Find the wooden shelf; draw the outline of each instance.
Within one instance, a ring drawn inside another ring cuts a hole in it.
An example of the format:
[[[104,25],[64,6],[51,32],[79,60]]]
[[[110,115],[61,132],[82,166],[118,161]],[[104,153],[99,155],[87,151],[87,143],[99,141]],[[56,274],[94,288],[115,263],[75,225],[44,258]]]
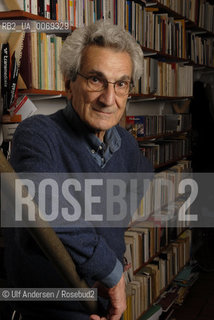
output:
[[[162,96],[154,95],[154,97],[158,100],[182,100],[190,99],[193,97],[191,96],[173,96],[175,97],[171,96]]]
[[[36,95],[53,96],[57,96],[57,95],[66,97],[66,93],[65,91],[49,90],[33,89],[19,89],[19,93],[22,94],[32,95]]]
[[[161,13],[163,12],[167,12],[168,14],[176,19],[182,19],[187,20],[187,18],[178,13],[170,8],[164,5],[158,1],[156,1],[157,3],[157,5],[156,5]]]
[[[164,62],[164,58],[166,61],[175,62],[187,62],[188,64],[189,60],[187,58],[183,58],[176,56],[171,55],[164,52],[158,51],[157,50],[142,46],[141,47],[144,53],[145,57],[146,57],[148,53],[148,56],[155,58],[159,58],[159,61],[161,57],[163,62]]]
[[[191,30],[192,32],[196,31],[194,32],[203,32],[206,37],[214,37],[214,33],[204,28],[197,25],[196,23],[189,20],[186,23],[186,29]],[[203,34],[202,35],[203,37]]]
[[[134,94],[130,94],[130,98],[132,98],[132,101],[144,100],[162,100],[185,100],[190,99],[193,97],[191,96],[161,96],[153,94],[138,94],[132,93]]]
[[[197,64],[193,62],[192,63],[194,68],[197,69],[204,69],[208,71],[214,71],[214,66],[212,66],[201,64]]]
[[[22,10],[11,10],[13,11],[8,11],[0,12],[0,19],[15,19],[20,20],[24,19],[37,20],[44,20],[49,21],[51,20],[44,17],[27,12],[26,12]]]
[[[157,98],[152,94],[143,94],[131,93],[129,97],[129,99],[130,97],[132,101],[138,101],[139,99],[141,100],[145,100],[143,99],[147,100],[151,100],[149,99],[154,100]]]
[[[188,158],[192,155],[190,154],[186,155],[185,155],[176,159],[173,159],[164,163],[158,164],[159,165],[154,165],[154,169],[156,170],[161,169],[165,167],[171,166],[173,164],[186,158]]]
[[[201,31],[206,33],[206,35],[214,37],[214,33],[199,26],[196,22],[191,20],[188,18],[184,16],[183,16],[170,8],[164,5],[158,1],[156,6],[157,6],[160,12],[167,12],[168,14],[176,19],[184,19],[186,23],[186,29],[193,29],[200,32]]]
[[[156,1],[156,5],[153,6],[156,6],[158,8],[160,13],[164,13],[164,12],[168,13],[168,14],[176,19],[181,19],[185,20],[186,24],[186,29],[191,29],[192,31],[196,31],[203,32],[208,36],[214,37],[214,32],[213,32],[202,27],[198,25],[197,24],[195,21],[193,21],[186,17],[180,14],[168,7],[164,5],[158,1]]]
[[[191,131],[189,130],[185,130],[187,131],[178,131],[168,132],[160,134],[147,136],[141,137],[137,137],[136,140],[140,142],[143,141],[157,140],[162,138],[166,138],[172,136],[178,136],[182,135],[187,134]]]

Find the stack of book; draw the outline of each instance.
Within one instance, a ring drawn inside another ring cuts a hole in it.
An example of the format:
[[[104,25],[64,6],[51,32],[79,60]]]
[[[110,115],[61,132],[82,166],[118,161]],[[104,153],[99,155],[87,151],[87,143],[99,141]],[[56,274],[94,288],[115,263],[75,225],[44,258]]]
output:
[[[133,93],[138,94],[154,94],[158,96],[166,96],[170,97],[179,96],[193,96],[193,88],[192,84],[193,76],[193,66],[187,65],[181,65],[177,63],[168,63],[159,61],[153,58],[145,57],[144,60],[144,77],[137,84],[133,92]],[[212,48],[211,43],[208,48]]]
[[[174,283],[180,286],[185,287],[191,287],[195,282],[198,278],[199,276],[199,272],[194,271],[194,267],[190,265],[188,265],[184,267],[182,271],[178,274],[174,280]]]
[[[154,142],[150,142],[144,141],[146,142],[139,141],[139,146],[144,156],[146,156],[153,163],[154,167],[161,165],[165,165],[170,162],[176,161],[180,159],[189,155],[190,154],[191,146],[191,142],[190,137],[183,135],[179,136],[181,137],[170,137],[170,139],[166,139],[158,140]]]
[[[125,319],[138,319],[140,315],[144,313],[157,300],[161,293],[171,282],[188,261],[190,257],[191,234],[191,230],[187,230],[176,240],[170,243],[170,245],[165,249],[156,254],[154,252],[155,241],[160,241],[160,238],[155,240],[154,232],[151,227],[141,224],[137,227],[131,228],[127,231],[125,236],[126,246],[126,251],[125,255],[127,263],[133,265],[127,272],[126,280],[127,284],[127,302],[128,308],[125,314]],[[177,291],[161,297],[158,301],[159,316],[163,311],[168,311],[169,307],[178,297],[178,288]],[[145,252],[147,250],[147,263],[140,262]],[[142,237],[145,233],[147,236],[147,249],[145,244],[146,237]],[[133,272],[136,267],[138,269]],[[149,255],[154,254],[154,257]],[[143,317],[147,314],[146,312]]]
[[[212,22],[213,21],[214,11],[214,6],[212,3],[205,0],[160,0],[159,2],[165,6],[166,6],[177,13],[190,20],[200,27],[210,31],[210,32],[214,32],[214,26]]]
[[[190,196],[187,193],[182,196],[178,193],[180,183],[184,176],[183,173],[190,170],[191,166],[191,161],[187,160],[182,160],[175,165],[166,170],[156,173],[153,180],[148,184],[148,187],[144,195],[139,204],[138,208],[132,217],[133,221],[138,220],[144,219],[144,221],[152,218],[153,214],[157,222],[163,222],[164,219],[157,220],[159,215],[163,217],[168,214],[170,215],[170,204],[174,204],[172,210],[176,214],[184,201],[186,197]],[[179,225],[175,222],[176,227],[179,228]],[[182,227],[186,227],[185,222]]]
[[[192,122],[190,114],[166,114],[164,115],[152,115],[126,116],[126,129],[136,138],[140,138],[144,137],[160,135],[166,133],[181,132],[190,130],[191,126],[191,122]]]
[[[214,66],[213,51],[214,42],[213,38],[208,37],[208,38],[200,36],[200,33],[187,31],[187,58],[191,60],[197,64],[201,64],[213,67]]]
[[[23,50],[20,68],[20,73],[24,81],[27,88],[31,88],[47,90],[57,90],[62,91],[65,89],[62,75],[60,71],[58,62],[59,56],[62,46],[62,37],[50,34],[33,32],[27,32],[25,35]]]

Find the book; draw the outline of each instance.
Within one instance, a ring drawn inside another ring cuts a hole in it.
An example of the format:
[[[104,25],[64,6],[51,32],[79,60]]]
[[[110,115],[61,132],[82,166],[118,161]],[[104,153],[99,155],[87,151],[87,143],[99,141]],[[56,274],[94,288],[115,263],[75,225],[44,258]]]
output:
[[[33,14],[38,15],[38,0],[30,0],[30,12]]]
[[[133,279],[133,270],[132,259],[131,244],[126,242],[126,249],[124,255],[124,261],[126,267],[126,265],[128,266],[128,270],[124,271],[125,275],[126,284],[132,281]]]
[[[57,20],[57,0],[50,0],[50,18],[53,20]]]
[[[146,135],[146,117],[144,116],[126,116],[126,127],[127,131],[131,133],[134,137],[142,137]]]
[[[152,94],[156,93],[157,89],[157,84],[158,86],[157,82],[158,80],[157,76],[158,70],[158,60],[154,59],[151,58],[150,61],[150,82],[149,80],[150,86],[150,90],[149,90],[151,94]]]
[[[8,0],[4,0],[4,2],[9,10],[24,10],[24,0],[12,0],[14,1]]]
[[[38,15],[44,17],[45,13],[45,4],[44,0],[38,0]]]
[[[154,304],[156,305],[152,305],[151,309],[150,307],[149,309],[144,315],[139,318],[139,320],[158,320],[160,316],[162,313],[162,307],[160,305]]]
[[[27,88],[32,88],[32,51],[31,38],[31,34],[30,32],[26,32],[25,35],[23,47],[22,56],[20,64],[20,74],[22,77]]]
[[[38,36],[36,32],[32,32],[31,35],[31,59],[32,63],[31,67],[33,71],[31,74],[32,78],[32,87],[37,89],[39,88],[39,84],[38,71],[39,71],[38,66]]]
[[[130,241],[130,237],[131,238],[132,244],[132,258],[133,268],[135,271],[138,267],[139,268],[142,263],[142,261],[140,261],[140,257],[141,255],[139,254],[140,250],[140,239],[138,233],[134,231],[130,230],[129,230],[125,232],[125,242]]]

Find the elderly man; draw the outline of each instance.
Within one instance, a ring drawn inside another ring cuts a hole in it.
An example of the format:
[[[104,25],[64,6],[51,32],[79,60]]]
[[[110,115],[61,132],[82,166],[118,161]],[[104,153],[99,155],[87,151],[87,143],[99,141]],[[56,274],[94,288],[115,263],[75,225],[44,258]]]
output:
[[[17,129],[14,137],[11,163],[17,172],[56,172],[60,173],[81,172],[105,173],[148,172],[152,170],[150,163],[142,155],[134,138],[118,124],[124,112],[128,96],[135,82],[142,75],[143,55],[140,47],[129,33],[105,21],[99,21],[94,24],[75,30],[65,41],[61,52],[60,63],[61,69],[64,76],[68,95],[68,104],[65,109],[49,116],[37,115],[22,122]],[[16,306],[22,316],[22,320],[41,319],[63,320],[104,319],[119,320],[126,307],[125,283],[123,273],[123,256],[125,249],[123,228],[74,228],[70,227],[56,230],[59,237],[75,262],[79,275],[85,279],[90,287],[95,285],[105,291],[106,300],[99,297],[100,315],[89,315],[79,302],[61,302],[21,303]],[[24,229],[12,230],[7,237],[6,267],[8,272],[9,283],[17,287],[61,287],[66,286],[51,264],[43,255],[40,250]]]

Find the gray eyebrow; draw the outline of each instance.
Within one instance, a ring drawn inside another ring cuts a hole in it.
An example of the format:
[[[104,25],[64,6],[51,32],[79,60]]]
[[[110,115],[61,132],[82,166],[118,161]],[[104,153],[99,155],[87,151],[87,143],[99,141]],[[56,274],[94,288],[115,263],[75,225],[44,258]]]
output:
[[[103,72],[93,69],[89,71],[88,74],[91,75],[89,74],[93,75],[96,74],[98,76],[103,78],[107,80],[104,74],[103,73]],[[130,77],[127,75],[123,75],[122,77],[115,81],[125,80],[127,80],[131,81]]]

